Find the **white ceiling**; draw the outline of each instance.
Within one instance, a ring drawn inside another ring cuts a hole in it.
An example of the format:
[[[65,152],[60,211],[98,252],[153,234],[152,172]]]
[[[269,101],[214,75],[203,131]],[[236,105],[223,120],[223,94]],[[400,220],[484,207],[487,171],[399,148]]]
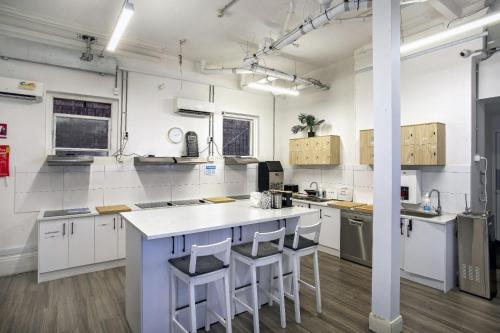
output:
[[[183,48],[185,57],[194,61],[204,60],[213,65],[237,65],[249,49],[255,48],[264,36],[275,37],[279,35],[286,17],[290,0],[240,0],[231,7],[222,18],[217,17],[217,10],[225,5],[229,0],[135,0],[136,12],[126,32],[124,42],[120,44],[120,49],[132,52],[155,55],[167,54],[174,55],[178,54],[178,40],[186,38],[187,42]],[[121,0],[0,0],[0,23],[25,29],[32,29],[62,39],[75,39],[76,32],[90,33],[100,38],[100,44],[104,45],[113,27],[122,4]],[[333,24],[305,36],[299,40],[298,47],[288,46],[279,56],[283,59],[281,63],[269,59],[270,65],[282,65],[289,68],[280,68],[287,70],[295,64],[305,64],[309,68],[320,68],[352,55],[354,50],[369,43],[371,39],[371,19],[364,21],[344,21]],[[427,3],[403,7],[403,32],[412,33],[444,21],[445,17]],[[295,12],[290,23],[290,27],[300,24],[305,18],[318,12],[319,6],[317,0],[295,0],[296,5]],[[476,0],[450,0],[462,8],[478,1]]]

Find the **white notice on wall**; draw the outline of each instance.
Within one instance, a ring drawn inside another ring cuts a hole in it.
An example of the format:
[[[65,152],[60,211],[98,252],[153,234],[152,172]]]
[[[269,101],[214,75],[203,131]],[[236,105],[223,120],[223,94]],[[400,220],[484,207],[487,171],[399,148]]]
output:
[[[210,176],[211,176],[215,175],[216,171],[216,165],[206,165],[205,170],[205,175]]]

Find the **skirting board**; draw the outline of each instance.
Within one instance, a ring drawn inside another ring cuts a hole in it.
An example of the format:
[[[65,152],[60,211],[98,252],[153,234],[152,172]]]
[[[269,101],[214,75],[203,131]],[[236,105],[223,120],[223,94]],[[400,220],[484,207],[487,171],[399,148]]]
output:
[[[30,252],[24,252],[11,254],[0,256],[0,276],[5,276],[18,274],[26,272],[35,271],[37,268],[37,251],[32,251]]]
[[[102,270],[125,266],[126,262],[125,259],[120,259],[111,261],[99,263],[83,266],[75,267],[57,271],[38,274],[38,283],[59,279],[72,276],[94,272]]]
[[[321,245],[319,245],[318,250],[325,253],[338,257],[340,257],[340,253],[339,250],[332,248]]]
[[[400,273],[400,277],[420,284],[436,289],[443,291],[444,293],[448,292],[451,288],[449,290],[445,290],[444,282],[439,281],[419,276],[419,275],[412,274],[401,270]]]
[[[369,315],[369,327],[370,331],[378,333],[401,333],[403,330],[403,323],[401,315],[400,315],[393,320],[389,321],[383,318],[379,317],[372,312]]]

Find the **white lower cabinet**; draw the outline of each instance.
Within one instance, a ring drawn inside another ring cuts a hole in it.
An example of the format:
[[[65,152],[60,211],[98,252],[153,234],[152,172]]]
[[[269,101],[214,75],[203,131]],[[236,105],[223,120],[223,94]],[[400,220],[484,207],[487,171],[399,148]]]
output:
[[[118,259],[121,259],[126,257],[126,224],[124,220],[118,215],[119,222],[119,226],[117,226],[118,236]]]
[[[80,217],[82,218],[69,219],[68,222],[68,240],[68,266],[73,267],[87,265],[94,263],[94,228],[93,217]]]
[[[126,250],[125,245],[126,236],[125,229],[125,223],[119,215],[115,214],[111,214],[109,215],[103,215],[95,216],[95,262],[103,262],[118,259],[125,258],[125,254]]]
[[[118,257],[118,243],[117,220],[117,215],[100,215],[95,217],[95,262],[102,262],[117,259]]]
[[[67,268],[68,264],[68,249],[67,220],[58,220],[54,221],[41,222],[39,226],[38,260],[39,264],[39,272],[43,273]]]
[[[401,218],[401,270],[405,273],[403,277],[415,277],[418,282],[428,282],[430,286],[433,286],[446,292],[455,286],[456,279],[455,264],[456,250],[455,225],[453,220],[447,223],[433,223],[413,218]]]
[[[327,207],[322,207],[320,216],[322,223],[321,227],[321,231],[319,240],[319,244],[336,250],[340,250],[340,221],[341,217],[340,213],[340,209],[333,208]]]
[[[86,266],[89,271],[97,269],[91,265],[98,264],[124,258],[126,254],[125,241],[126,243],[125,223],[119,214],[64,218],[39,222],[38,260],[39,264],[38,272],[40,281],[66,276],[73,271],[63,272],[56,272],[67,269]],[[42,279],[40,274],[45,275]]]
[[[319,211],[315,214],[302,216],[300,220],[300,225],[307,226],[315,224],[320,220],[322,223],[319,241],[320,245],[339,251],[340,247],[340,227],[341,213],[340,209],[333,208],[324,206],[305,203],[295,201],[293,206],[316,209]]]

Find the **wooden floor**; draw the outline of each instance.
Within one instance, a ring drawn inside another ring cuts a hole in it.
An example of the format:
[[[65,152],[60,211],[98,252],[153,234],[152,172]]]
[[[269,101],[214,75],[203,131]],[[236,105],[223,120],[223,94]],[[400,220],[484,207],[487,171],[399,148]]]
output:
[[[36,281],[36,274],[32,272],[9,277],[0,278],[0,332],[130,332],[124,314],[124,288],[125,272],[124,268],[113,269],[45,283],[38,285]],[[311,293],[306,290],[301,294],[303,323],[299,326],[293,322],[293,304],[287,301],[287,332],[368,332],[368,316],[370,309],[371,270],[325,254],[320,254],[320,263],[323,303],[323,313],[319,315],[315,313],[314,299]],[[401,292],[401,311],[403,318],[405,332],[500,332],[500,299],[489,301],[454,290],[446,294],[402,279]],[[279,326],[279,306],[263,306],[261,310],[261,332],[284,332]],[[233,323],[233,330],[238,333],[252,332],[252,317],[248,314],[238,315]],[[303,276],[307,281],[312,275],[311,260],[303,259]],[[224,332],[222,326],[213,324],[211,332]]]

